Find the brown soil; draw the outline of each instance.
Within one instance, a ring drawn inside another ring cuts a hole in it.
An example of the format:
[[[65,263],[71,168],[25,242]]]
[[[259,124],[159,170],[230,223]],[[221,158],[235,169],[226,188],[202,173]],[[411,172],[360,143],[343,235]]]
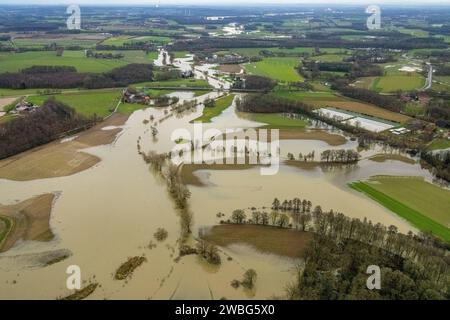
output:
[[[202,187],[206,185],[195,175],[195,171],[204,170],[246,170],[255,167],[255,165],[249,164],[210,164],[212,165],[204,164],[183,164],[181,168],[181,178],[183,183],[185,184]]]
[[[347,141],[345,137],[341,135],[329,133],[328,131],[322,130],[315,130],[293,129],[279,129],[279,140],[316,140],[323,141],[327,143],[332,146],[337,146],[345,144]],[[229,139],[246,139],[246,131],[233,133],[216,137],[216,141],[224,138]],[[267,133],[268,142],[272,141],[271,140],[270,129]],[[256,133],[259,134],[258,130],[261,129],[255,129]]]
[[[345,137],[340,135],[330,133],[326,131],[322,130],[316,130],[306,131],[302,130],[302,131],[298,130],[282,129],[280,132],[280,140],[316,140],[323,141],[327,143],[332,146],[337,146],[345,144],[347,141]]]
[[[388,160],[394,160],[403,162],[409,164],[413,164],[417,163],[412,159],[402,155],[396,154],[379,154],[369,158],[369,160],[377,162],[384,162]]]
[[[242,69],[242,68],[240,65],[236,64],[224,64],[219,66],[219,70],[222,72],[231,73],[240,73]]]
[[[1,242],[0,252],[6,251],[13,247],[16,242],[21,239],[25,240],[46,241],[52,240],[54,236],[50,228],[49,221],[53,202],[55,198],[55,194],[43,194],[16,204],[7,206],[0,205],[0,215],[9,218],[13,223],[12,228],[2,243]]]
[[[106,120],[90,129],[79,134],[76,139],[62,143],[58,140],[0,161],[0,178],[19,181],[26,181],[38,179],[58,177],[71,175],[85,170],[102,161],[97,157],[80,151],[89,147],[112,143],[121,129],[106,130],[102,130],[102,127],[123,125],[130,115],[117,113]]]
[[[269,226],[247,225],[224,224],[212,227],[202,238],[219,246],[225,247],[234,244],[241,243],[251,245],[260,251],[295,258],[300,258],[308,242],[313,236],[309,233],[295,230],[278,228]]]
[[[398,113],[392,112],[388,110],[383,109],[374,105],[353,101],[311,101],[310,104],[320,107],[324,107],[328,106],[333,107],[340,109],[358,113],[391,121],[402,123],[406,122],[412,118],[405,115]]]

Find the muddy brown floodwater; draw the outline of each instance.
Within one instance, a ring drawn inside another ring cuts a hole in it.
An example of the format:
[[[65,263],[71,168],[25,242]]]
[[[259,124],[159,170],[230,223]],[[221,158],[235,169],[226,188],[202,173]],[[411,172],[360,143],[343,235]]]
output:
[[[47,242],[20,240],[9,250],[0,254],[0,299],[52,299],[72,294],[66,287],[67,267],[74,264],[80,266],[85,286],[92,279],[101,285],[87,299],[219,299],[223,297],[230,299],[262,299],[283,294],[286,285],[293,280],[299,260],[260,252],[248,245],[236,244],[221,248],[222,262],[221,266],[211,266],[193,254],[177,260],[180,230],[179,218],[164,183],[152,173],[137,151],[137,141],[140,137],[143,151],[169,152],[176,144],[168,139],[174,129],[185,128],[191,132],[194,126],[189,122],[202,114],[202,105],[196,111],[182,116],[171,116],[157,125],[159,132],[155,140],[146,119],[165,117],[164,109],[151,108],[134,112],[122,127],[122,131],[112,143],[86,148],[81,151],[102,160],[93,167],[69,176],[26,181],[0,180],[0,203],[6,207],[43,194],[60,194],[51,211],[50,225],[54,238]],[[347,182],[377,174],[418,175],[431,179],[428,173],[420,169],[418,165],[388,160],[382,163],[363,159],[356,167],[328,171],[318,167],[308,170],[281,164],[279,174],[272,176],[261,176],[257,166],[240,170],[202,170],[194,172],[207,186],[188,186],[191,192],[190,207],[194,214],[193,237],[197,236],[200,228],[218,224],[217,212],[229,215],[233,209],[241,208],[269,206],[274,197],[286,199],[297,197],[309,199],[316,205],[340,211],[351,217],[367,218],[373,221],[396,225],[403,233],[412,229],[407,222],[347,187]],[[262,125],[235,116],[234,105],[204,127],[227,128],[248,128]],[[340,147],[327,145],[324,141],[304,140],[286,140],[281,143],[281,155],[291,152],[307,152]],[[114,272],[132,256],[143,256],[148,260],[138,268],[127,282],[114,280]],[[256,287],[252,292],[231,288],[230,281],[240,278],[249,267],[255,269],[258,275]],[[62,251],[71,253],[67,259],[47,266],[43,266],[29,258],[25,264],[22,258]],[[168,230],[167,240],[156,243],[152,236],[159,227]],[[214,92],[195,98],[200,102],[209,97],[218,97],[220,93]],[[193,100],[193,93],[180,93],[180,100]],[[356,142],[346,141],[344,148],[356,148]],[[371,150],[366,155],[377,154],[380,150]],[[149,246],[152,241],[156,246]]]

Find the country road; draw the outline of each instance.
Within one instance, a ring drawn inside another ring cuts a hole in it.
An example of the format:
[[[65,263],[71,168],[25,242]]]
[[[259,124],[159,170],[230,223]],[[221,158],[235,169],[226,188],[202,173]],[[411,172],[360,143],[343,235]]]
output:
[[[424,86],[421,90],[421,91],[425,91],[430,89],[432,88],[433,78],[433,70],[434,72],[433,66],[429,63],[427,63],[427,65],[429,68],[428,74],[425,85]]]

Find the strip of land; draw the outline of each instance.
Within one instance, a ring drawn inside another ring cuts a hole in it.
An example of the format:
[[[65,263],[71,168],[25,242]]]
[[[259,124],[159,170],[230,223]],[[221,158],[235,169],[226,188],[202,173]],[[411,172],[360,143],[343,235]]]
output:
[[[26,200],[17,204],[6,206],[0,204],[0,252],[6,251],[13,247],[17,241],[22,240],[48,241],[52,240],[54,236],[50,228],[49,222],[52,206],[55,196],[54,194],[45,194]]]
[[[122,128],[117,128],[110,130],[102,130],[102,128],[110,126],[119,126],[124,124],[129,116],[128,114],[116,113],[106,120],[90,129],[79,134],[75,139],[64,142],[58,140],[0,161],[0,178],[18,181],[27,181],[31,180],[67,176],[83,171],[93,166],[101,161],[98,157],[79,151],[89,147],[112,143]]]
[[[256,166],[251,164],[183,164],[181,168],[181,178],[183,183],[186,184],[201,187],[205,186],[205,185],[198,176],[194,175],[196,171],[205,170],[217,170],[221,171],[228,170],[247,170],[252,168]]]
[[[202,238],[219,246],[225,247],[234,244],[245,244],[253,246],[258,250],[266,253],[270,253],[293,258],[300,258],[307,244],[311,238],[312,234],[305,232],[268,226],[248,225],[225,224],[212,227]]]
[[[231,94],[228,95],[220,98],[216,100],[215,99],[215,103],[214,107],[204,107],[202,116],[201,116],[191,122],[200,122],[207,123],[211,122],[211,119],[218,116],[226,109],[231,106],[232,103],[234,99],[235,95]]]
[[[330,101],[326,100],[324,101],[316,101],[310,102],[310,104],[319,107],[333,107],[339,109],[357,113],[369,116],[396,122],[403,123],[411,119],[411,118],[405,115],[387,110],[370,104],[361,102],[353,101]]]
[[[414,164],[416,163],[415,160],[399,154],[378,154],[369,158],[369,160],[381,163],[389,160],[393,160],[403,162],[409,164]]]
[[[450,191],[431,184],[425,181],[421,178],[411,177],[397,177],[380,176],[372,177],[369,181],[363,182],[360,181],[349,184],[352,188],[365,194],[385,207],[408,221],[415,227],[424,232],[430,232],[446,241],[450,241]]]
[[[347,141],[345,137],[341,135],[336,134],[332,134],[326,131],[322,130],[312,130],[308,131],[304,130],[299,130],[281,129],[280,132],[280,140],[317,140],[322,141],[327,143],[331,146],[337,146],[345,144]]]

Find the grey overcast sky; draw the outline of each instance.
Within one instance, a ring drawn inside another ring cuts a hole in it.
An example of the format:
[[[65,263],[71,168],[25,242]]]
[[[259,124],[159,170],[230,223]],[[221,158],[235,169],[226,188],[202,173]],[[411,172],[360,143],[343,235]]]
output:
[[[196,0],[23,0],[19,1],[15,0],[0,0],[0,4],[35,4],[56,5],[61,4],[98,5],[106,5],[110,4],[119,5],[152,5],[156,4],[163,5],[188,4],[207,5],[236,4],[244,5],[249,4],[300,4],[373,4],[392,4],[415,5],[420,4],[429,5],[433,3],[436,4],[450,4],[450,0],[368,0],[277,0]]]

